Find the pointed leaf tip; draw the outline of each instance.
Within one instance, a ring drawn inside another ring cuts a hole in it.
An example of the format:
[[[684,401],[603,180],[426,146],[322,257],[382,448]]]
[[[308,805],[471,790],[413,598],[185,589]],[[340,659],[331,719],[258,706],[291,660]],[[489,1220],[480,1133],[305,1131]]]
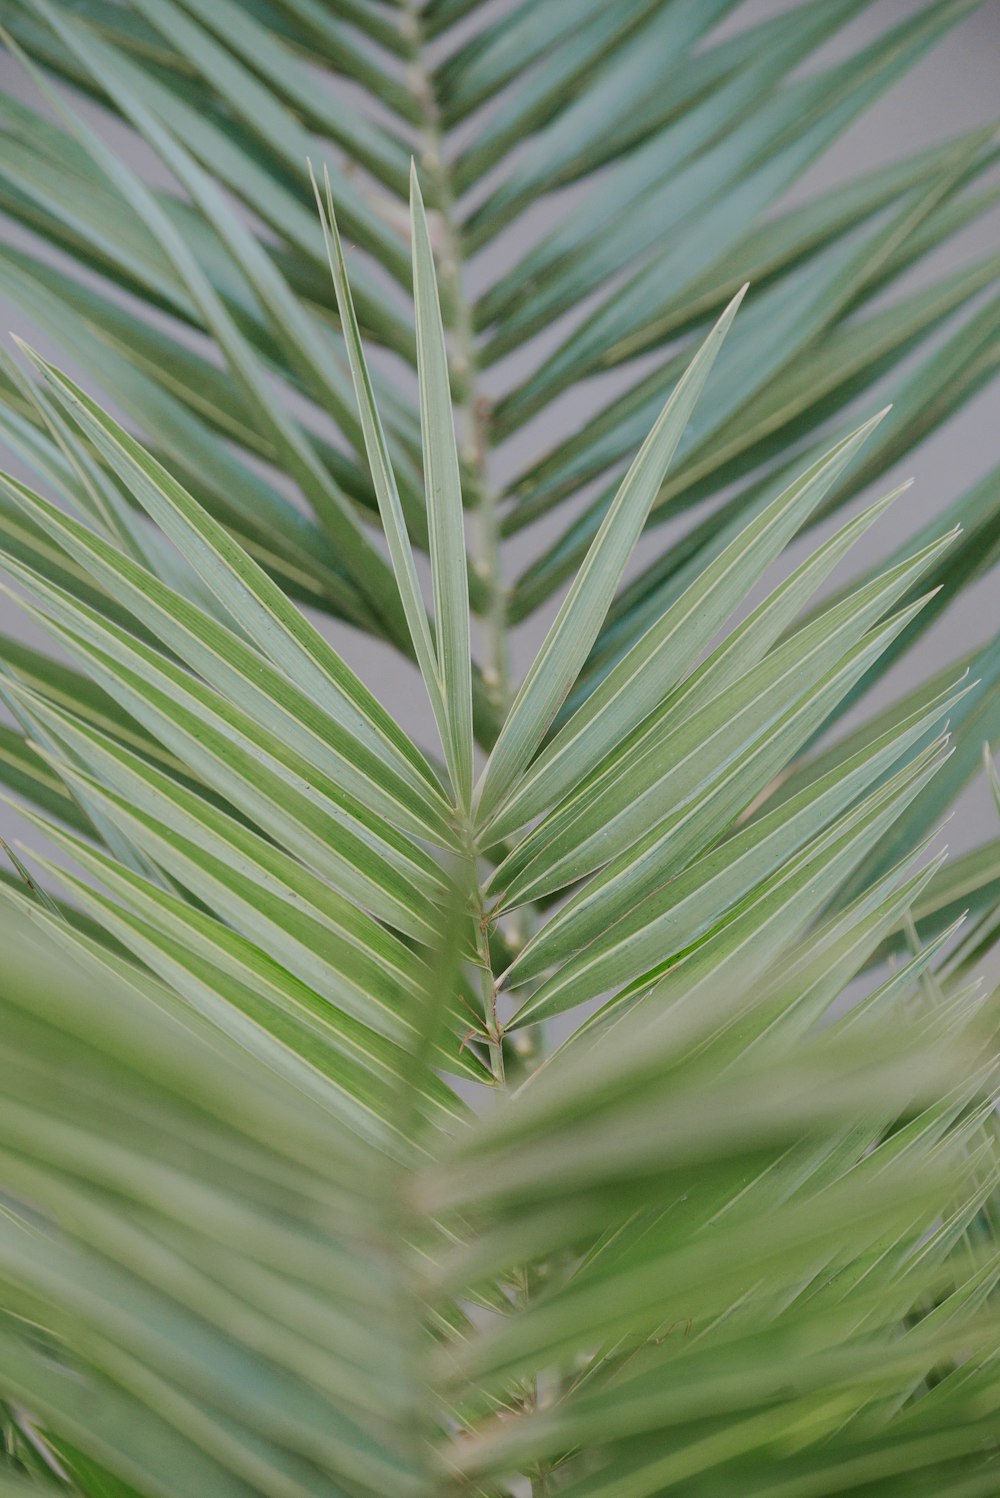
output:
[[[629,560],[745,293],[745,285],[732,299],[691,358],[634,459],[606,511],[566,597],[516,697],[478,786],[477,807],[480,828],[487,826],[505,800],[573,686],[604,621]]]

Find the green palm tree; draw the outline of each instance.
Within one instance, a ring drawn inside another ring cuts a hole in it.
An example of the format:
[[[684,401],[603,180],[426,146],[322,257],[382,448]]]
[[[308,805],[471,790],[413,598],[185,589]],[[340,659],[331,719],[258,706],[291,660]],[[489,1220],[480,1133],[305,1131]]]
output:
[[[999,728],[1000,639],[986,641],[897,703],[864,696],[997,552],[1000,486],[991,474],[886,562],[823,592],[901,491],[846,508],[992,377],[1000,352],[1000,255],[885,302],[897,279],[996,201],[991,130],[921,153],[794,208],[773,207],[828,143],[972,7],[934,2],[841,63],[798,70],[861,3],[824,0],[715,40],[733,0],[429,0],[422,5],[371,0],[3,0],[5,36],[45,109],[3,99],[0,203],[33,239],[0,250],[0,287],[81,373],[75,378],[29,349],[0,368],[0,428],[20,470],[0,490],[0,564],[52,652],[0,636],[2,777],[43,843],[5,875],[0,983],[0,1495],[183,1498],[566,1494],[576,1498],[994,1495],[1000,1481],[997,1157],[992,997],[978,980],[1000,920],[1000,840],[945,863],[934,834]],[[423,683],[427,733],[413,732],[348,663],[359,637],[397,650]],[[116,115],[151,163],[141,174],[105,139],[81,93]],[[544,516],[547,540],[512,580],[503,542]],[[822,539],[773,587],[768,572],[794,537],[834,516]],[[535,614],[541,645],[519,684],[510,660],[513,627]],[[534,422],[539,455],[517,472],[514,437]],[[525,215],[547,198],[560,210],[532,239]]]

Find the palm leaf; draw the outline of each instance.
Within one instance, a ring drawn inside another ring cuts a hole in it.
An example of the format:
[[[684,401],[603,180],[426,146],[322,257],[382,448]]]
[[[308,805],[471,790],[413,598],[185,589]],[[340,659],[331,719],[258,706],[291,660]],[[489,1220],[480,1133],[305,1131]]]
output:
[[[753,27],[734,0],[516,0],[71,0],[0,0],[0,23],[30,100],[0,99],[0,207],[18,234],[0,253],[0,288],[55,355],[0,359],[0,435],[16,469],[0,483],[0,569],[39,645],[0,636],[0,774],[30,830],[0,878],[0,1494],[108,1498],[373,1498],[384,1493],[595,1498],[994,1494],[1000,1215],[993,1001],[980,979],[1000,935],[998,839],[946,860],[935,832],[999,733],[996,628],[895,702],[870,690],[998,560],[996,473],[942,499],[930,521],[876,565],[857,557],[906,487],[869,491],[997,372],[1000,258],[906,279],[994,207],[995,129],[970,130],[790,206],[784,196],[857,118],[975,8],[973,0],[930,0],[831,63],[823,47],[862,9],[858,0],[805,0]],[[359,641],[416,665],[406,706],[355,668]],[[545,534],[511,567],[504,542],[545,517]]]

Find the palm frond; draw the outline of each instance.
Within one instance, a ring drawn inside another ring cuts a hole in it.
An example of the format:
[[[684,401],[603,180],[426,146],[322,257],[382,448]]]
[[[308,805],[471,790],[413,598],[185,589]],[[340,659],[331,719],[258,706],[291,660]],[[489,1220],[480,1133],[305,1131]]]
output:
[[[736,1],[466,0],[0,0],[0,24],[32,99],[0,98],[0,208],[19,232],[0,252],[0,289],[57,353],[0,360],[0,435],[19,471],[0,478],[0,568],[39,645],[0,635],[0,772],[38,847],[9,847],[0,881],[0,1494],[106,1498],[370,1498],[387,1493],[591,1498],[990,1495],[998,1488],[998,1154],[993,994],[980,980],[1000,937],[1000,839],[948,860],[935,847],[941,822],[1000,735],[996,621],[954,661],[893,702],[865,696],[997,558],[997,472],[955,497],[876,566],[863,553],[906,486],[873,487],[997,372],[1000,260],[995,253],[911,287],[910,272],[995,207],[996,129],[970,131],[789,207],[783,197],[871,103],[976,7],[971,0],[932,0],[831,63],[823,47],[863,9],[858,0],[802,0],[777,19],[742,28]],[[358,636],[415,664],[413,715],[354,669]],[[511,578],[503,543],[545,516],[545,538]],[[536,615],[533,659],[516,682],[512,628]],[[782,554],[830,520],[789,567]]]

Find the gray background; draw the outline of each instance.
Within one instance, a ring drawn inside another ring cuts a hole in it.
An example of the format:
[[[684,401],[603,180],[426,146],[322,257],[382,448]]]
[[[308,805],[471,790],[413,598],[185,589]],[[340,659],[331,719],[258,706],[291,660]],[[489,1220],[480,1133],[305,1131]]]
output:
[[[890,90],[847,132],[784,201],[803,200],[833,184],[1000,117],[1000,0],[990,0],[956,27],[903,81]],[[893,550],[902,540],[970,486],[1000,459],[1000,395],[997,386],[983,393],[878,486],[881,493],[912,473],[918,483],[871,535],[859,566]],[[913,659],[901,662],[878,688],[879,703],[887,701],[1000,629],[1000,604],[995,579],[986,579],[958,602],[921,643]],[[393,652],[345,628],[332,630],[338,645],[409,729],[423,738],[427,722],[422,690],[412,670]],[[1000,212],[992,213],[909,274],[899,291],[915,290],[939,274],[1000,248]],[[589,402],[578,395],[526,428],[502,459],[497,477],[517,470],[554,441],[554,436],[584,422]],[[915,11],[915,0],[876,0],[816,56],[815,63],[831,62]],[[952,849],[960,849],[1000,832],[985,784],[980,781],[963,797],[947,837]],[[544,205],[492,246],[476,279],[487,280],[551,222],[552,208]],[[520,535],[504,554],[507,574],[514,577],[567,516],[566,511]],[[514,664],[523,672],[559,600],[554,601],[514,634]],[[749,0],[721,32],[780,13],[789,7],[771,0]],[[0,306],[0,323],[35,342],[46,352],[57,353],[14,308]],[[162,175],[126,132],[112,126],[111,135],[138,168],[162,181]],[[0,86],[38,103],[13,60],[0,55]],[[0,598],[0,628],[37,640],[17,607]],[[10,838],[24,835],[24,822],[14,810],[0,805],[0,833]],[[639,566],[660,549],[671,532],[661,529],[640,548]],[[789,552],[783,566],[792,565],[827,532],[813,532]],[[865,399],[861,414],[874,411],[891,392],[891,380],[884,391]],[[516,373],[517,364],[510,360],[497,373],[506,382]],[[854,713],[870,713],[878,704],[870,700]],[[37,833],[28,833],[31,845],[42,846]]]

